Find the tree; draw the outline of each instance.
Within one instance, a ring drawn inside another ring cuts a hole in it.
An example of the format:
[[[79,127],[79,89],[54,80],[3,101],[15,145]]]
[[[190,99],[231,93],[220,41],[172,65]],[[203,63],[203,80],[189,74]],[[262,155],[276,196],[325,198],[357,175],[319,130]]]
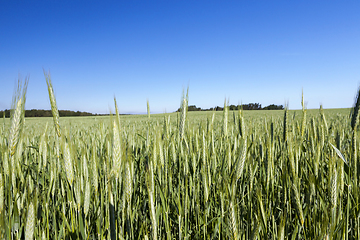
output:
[[[283,110],[284,108],[284,106],[282,105],[278,105],[272,104],[263,108],[265,110]]]

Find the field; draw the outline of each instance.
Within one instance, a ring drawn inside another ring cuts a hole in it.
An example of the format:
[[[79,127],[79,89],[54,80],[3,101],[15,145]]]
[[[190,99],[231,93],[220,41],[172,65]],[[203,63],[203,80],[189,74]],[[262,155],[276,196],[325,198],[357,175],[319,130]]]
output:
[[[51,83],[48,79],[50,100],[54,118],[24,118],[22,114],[25,94],[15,97],[12,119],[4,119],[0,132],[0,239],[267,239],[360,239],[358,154],[359,144],[357,137],[357,114],[350,115],[350,109],[260,111],[186,112],[187,98],[182,101],[182,111],[178,113],[147,115],[115,115],[106,117],[84,117],[60,118],[56,116],[57,109]]]

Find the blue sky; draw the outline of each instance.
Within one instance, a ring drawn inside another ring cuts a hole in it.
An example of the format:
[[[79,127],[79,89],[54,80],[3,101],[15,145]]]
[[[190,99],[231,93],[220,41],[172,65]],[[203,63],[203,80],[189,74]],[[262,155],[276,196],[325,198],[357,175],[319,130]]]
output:
[[[289,103],[290,109],[300,109],[302,88],[308,108],[318,108],[321,102],[325,108],[336,108],[351,107],[360,81],[360,0],[341,1],[259,0],[234,1],[192,0],[120,0],[116,1],[74,0],[45,0],[41,1],[19,0],[0,0],[0,81],[1,85],[0,110],[10,108],[15,84],[19,76],[23,79],[29,75],[26,109],[50,109],[43,69],[50,70],[59,109],[77,110],[98,113],[107,113],[113,109],[113,99],[115,95],[121,113],[146,113],[146,101],[149,100],[152,113],[173,112],[179,107],[183,89],[189,87],[189,104],[204,108],[222,106],[225,98],[232,104],[256,102],[263,105]]]

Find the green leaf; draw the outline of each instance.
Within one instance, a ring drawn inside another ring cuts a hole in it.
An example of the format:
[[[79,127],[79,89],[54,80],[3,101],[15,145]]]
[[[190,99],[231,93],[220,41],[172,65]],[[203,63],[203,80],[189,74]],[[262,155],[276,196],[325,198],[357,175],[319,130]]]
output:
[[[330,144],[334,149],[338,156],[343,160],[346,165],[348,165],[348,163],[344,156],[343,155],[338,148],[337,148],[332,144],[330,142]]]

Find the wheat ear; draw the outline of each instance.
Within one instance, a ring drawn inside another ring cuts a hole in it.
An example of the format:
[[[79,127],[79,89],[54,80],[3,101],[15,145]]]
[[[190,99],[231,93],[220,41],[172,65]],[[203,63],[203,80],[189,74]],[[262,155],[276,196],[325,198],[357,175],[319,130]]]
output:
[[[180,110],[181,112],[179,126],[179,136],[180,140],[182,140],[184,135],[185,128],[185,124],[187,115],[188,103],[188,89],[187,91],[186,98],[183,92],[183,94],[181,106]]]
[[[44,74],[46,79],[48,90],[51,107],[53,118],[55,129],[58,137],[61,137],[61,134],[59,120],[59,114],[57,106],[54,92],[51,80],[50,73],[46,73],[44,69]]]
[[[13,108],[11,116],[10,134],[9,139],[10,157],[11,157],[15,154],[17,145],[19,141],[20,137],[20,135],[24,122],[24,111],[26,98],[26,94],[28,82],[28,79],[25,79],[25,82],[23,86],[22,83],[19,79],[17,89],[14,94],[13,99]]]
[[[355,98],[354,107],[353,105],[351,120],[351,126],[353,130],[354,130],[357,125],[358,125],[358,118],[360,106],[360,86],[357,93],[357,94]]]
[[[33,239],[35,224],[35,208],[33,203],[32,200],[28,208],[27,217],[25,232],[25,240],[31,240]]]

